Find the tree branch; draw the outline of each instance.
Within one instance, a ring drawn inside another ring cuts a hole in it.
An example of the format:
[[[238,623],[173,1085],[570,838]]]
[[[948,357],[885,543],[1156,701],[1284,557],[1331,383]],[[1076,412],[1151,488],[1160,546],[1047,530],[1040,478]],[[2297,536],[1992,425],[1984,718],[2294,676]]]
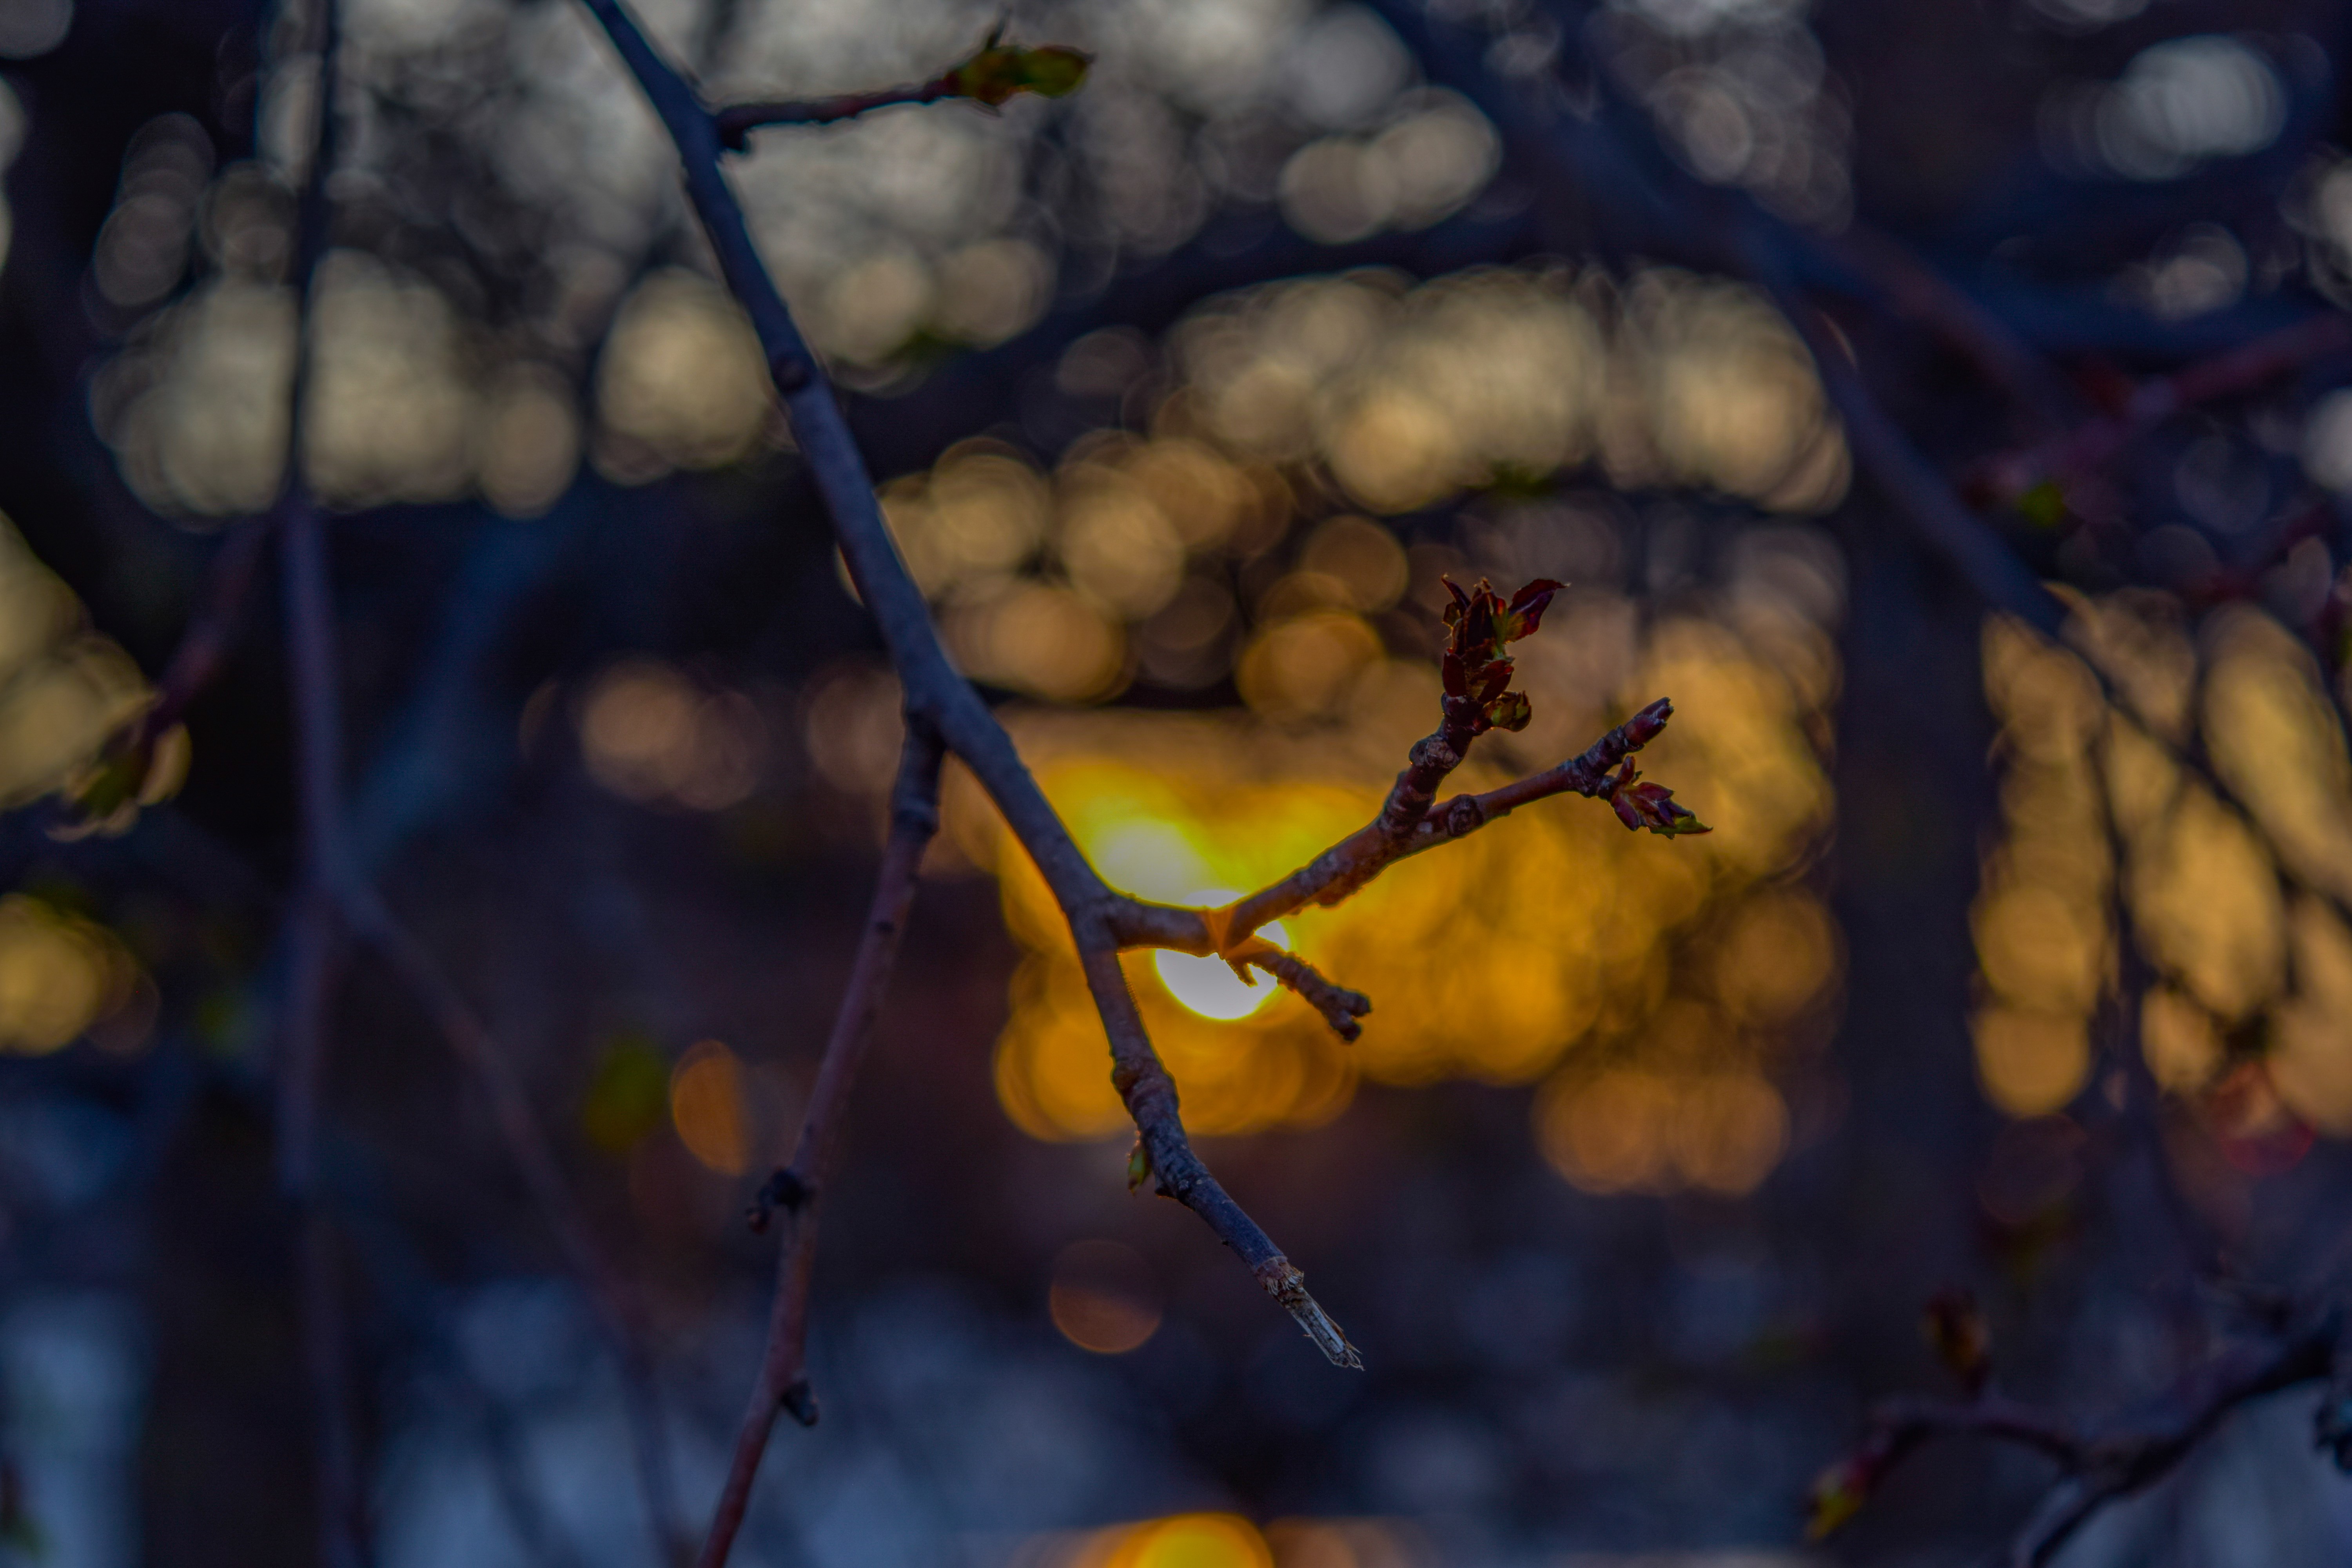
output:
[[[645,1347],[641,1309],[634,1292],[600,1244],[507,1056],[427,949],[394,915],[373,887],[353,872],[336,884],[337,906],[357,938],[373,949],[415,997],[488,1100],[500,1140],[537,1206],[551,1226],[570,1269],[584,1288],[620,1366],[640,1485],[661,1562],[674,1561],[680,1536],[675,1490],[651,1358]]]
[[[992,112],[1014,96],[1025,92],[1057,98],[1076,89],[1084,78],[1093,57],[1066,47],[1025,47],[1003,42],[1003,22],[1000,22],[977,52],[925,83],[810,100],[772,100],[724,107],[711,116],[721,145],[731,151],[745,152],[751,129],[778,124],[824,124],[856,117],[876,109],[902,104],[928,104],[944,99],[963,99]]]
[[[1371,1011],[1371,1002],[1362,994],[1337,985],[1294,954],[1275,948],[1269,943],[1255,943],[1262,951],[1249,952],[1244,963],[1259,969],[1310,1004],[1342,1039],[1353,1044],[1361,1035],[1360,1018]]]
[[[1148,1142],[1164,1147],[1178,1179],[1168,1185],[1250,1264],[1263,1286],[1297,1317],[1334,1361],[1356,1365],[1353,1350],[1298,1283],[1299,1274],[1198,1164],[1175,1120],[1175,1097],[1118,974],[1113,921],[1118,900],[1080,851],[987,706],[949,660],[919,591],[883,523],[874,485],[833,392],[758,255],[720,163],[725,145],[717,120],[650,44],[619,0],[581,0],[604,28],[669,133],[683,163],[688,195],[710,240],[723,279],[751,319],[806,464],[827,510],[845,564],[902,683],[909,721],[929,724],[949,752],[963,760],[1037,867],[1071,926],[1113,1049],[1115,1081],[1143,1086],[1152,1124],[1137,1118]]]
[[[742,1523],[756,1473],[780,1411],[789,1410],[802,1425],[814,1425],[819,1410],[806,1375],[806,1340],[818,1219],[823,1200],[840,1173],[845,1149],[848,1100],[871,1038],[915,893],[921,858],[940,826],[939,789],[943,753],[937,735],[921,721],[909,719],[892,798],[891,823],[870,909],[790,1163],[774,1173],[756,1199],[751,1218],[755,1228],[764,1228],[776,1209],[785,1215],[767,1344],[752,1395],[740,1424],[727,1477],[698,1563],[700,1568],[722,1568]]]
[[[931,81],[872,91],[810,100],[761,100],[726,106],[717,110],[714,117],[721,144],[730,151],[747,151],[751,130],[775,125],[823,125],[854,118],[877,109],[902,104],[920,105],[960,95],[951,76],[943,76]]]
[[[320,520],[301,479],[301,442],[309,374],[310,298],[331,212],[327,188],[338,141],[339,9],[335,0],[317,0],[309,19],[320,72],[316,120],[299,206],[296,257],[297,330],[288,398],[287,489],[279,506],[283,609],[291,679],[300,873],[289,921],[278,1080],[278,1173],[281,1189],[294,1208],[302,1353],[316,1430],[320,1556],[331,1568],[359,1568],[369,1559],[360,1462],[345,1352],[347,1334],[332,1250],[333,1229],[317,1192],[316,1133],[332,993],[343,955],[331,893],[337,868],[341,714],[333,675],[333,630],[325,589]],[[257,521],[245,525],[223,547],[213,582],[218,632],[201,616],[166,672],[178,678],[180,707],[216,664],[267,529]],[[151,710],[132,730],[124,760],[146,773],[155,742],[177,718]],[[159,710],[175,695],[168,685]]]
[[[2352,1320],[2341,1305],[2331,1305],[2286,1326],[2266,1344],[2237,1348],[2211,1360],[2157,1407],[2144,1424],[2103,1433],[2086,1431],[2063,1415],[1990,1394],[1969,1403],[1894,1399],[1876,1408],[1862,1444],[1817,1479],[1811,1497],[1815,1536],[1827,1533],[1853,1513],[1898,1463],[1936,1435],[1970,1434],[2032,1449],[2056,1462],[2063,1475],[2041,1496],[2006,1552],[2011,1568],[2044,1568],[2082,1526],[2107,1505],[2137,1493],[2168,1475],[2238,1406],[2322,1377],[2330,1384],[2315,1422],[2317,1446],[2334,1449],[2339,1468],[2352,1469],[2352,1405],[2346,1397],[2352,1380]]]
[[[132,743],[150,744],[179,722],[192,700],[211,684],[234,643],[246,598],[261,557],[271,519],[266,515],[228,523],[208,566],[203,594],[158,682],[156,700],[141,716]]]
[[[2086,422],[2057,438],[2032,448],[1996,455],[1977,465],[1971,478],[1998,500],[2011,502],[2042,481],[2064,483],[2084,478],[2177,414],[2208,401],[2250,392],[2293,370],[2352,348],[2352,316],[2332,311],[2302,321],[2189,365],[2172,374],[2143,381],[2118,411]]]
[[[1309,904],[1337,905],[1399,860],[1460,839],[1521,806],[1567,792],[1612,800],[1620,782],[1619,764],[1662,732],[1673,711],[1670,700],[1661,699],[1608,731],[1577,757],[1483,794],[1454,795],[1433,808],[1427,802],[1454,763],[1438,764],[1452,747],[1444,729],[1414,745],[1412,763],[1400,775],[1376,819],[1280,880],[1220,910],[1197,910],[1121,897],[1112,910],[1118,946],[1214,953],[1264,969],[1307,998],[1346,1039],[1359,1034],[1354,1020],[1371,1007],[1361,994],[1335,986],[1295,957],[1254,936],[1257,930]]]
[[[509,1062],[424,948],[393,916],[358,866],[341,792],[342,730],[324,515],[299,474],[299,409],[305,378],[297,373],[289,490],[278,511],[289,651],[294,691],[298,795],[303,838],[303,873],[289,942],[288,1054],[281,1080],[281,1168],[290,1190],[307,1193],[313,1165],[325,1016],[334,980],[330,964],[342,926],[378,950],[413,991],[488,1097],[502,1140],[593,1303],[619,1360],[646,1512],[665,1562],[674,1556],[677,1510],[649,1358],[644,1351],[634,1300],[593,1236]],[[332,1279],[306,1263],[306,1300],[321,1300]],[[323,1321],[333,1313],[307,1313],[306,1321]]]
[[[1108,1033],[1114,1063],[1112,1079],[1135,1124],[1157,1190],[1192,1209],[1250,1268],[1263,1288],[1278,1300],[1332,1363],[1359,1369],[1362,1361],[1344,1333],[1304,1289],[1302,1275],[1226,1192],[1193,1152],[1180,1117],[1177,1089],[1150,1045],[1107,929],[1082,931],[1079,943],[1082,969]]]

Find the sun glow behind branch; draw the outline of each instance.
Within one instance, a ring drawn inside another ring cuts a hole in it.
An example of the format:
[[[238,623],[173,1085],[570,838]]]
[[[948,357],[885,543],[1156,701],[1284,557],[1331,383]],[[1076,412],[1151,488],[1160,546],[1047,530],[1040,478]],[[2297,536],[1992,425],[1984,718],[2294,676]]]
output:
[[[1277,984],[1255,969],[1244,978],[1222,958],[1162,950],[1154,955],[1154,968],[1161,983],[1180,1004],[1206,1018],[1232,1021],[1246,1017],[1261,1009],[1276,994]],[[1186,901],[1200,908],[1216,908],[1242,897],[1238,889],[1209,889],[1194,892]],[[1278,947],[1288,947],[1290,939],[1283,921],[1272,921],[1255,932]]]

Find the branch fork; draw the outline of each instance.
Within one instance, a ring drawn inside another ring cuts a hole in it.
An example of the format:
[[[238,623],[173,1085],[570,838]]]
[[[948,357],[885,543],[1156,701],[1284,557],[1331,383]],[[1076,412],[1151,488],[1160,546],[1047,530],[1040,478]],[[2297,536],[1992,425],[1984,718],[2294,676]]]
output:
[[[1528,700],[1511,690],[1503,645],[1533,632],[1559,584],[1531,583],[1506,602],[1483,582],[1473,591],[1450,584],[1444,724],[1415,750],[1375,824],[1285,880],[1232,907],[1213,932],[1208,911],[1148,904],[1112,891],[1083,855],[979,693],[948,659],[924,599],[890,540],[868,472],[825,376],[762,262],[721,165],[753,124],[842,117],[863,109],[836,100],[821,114],[749,105],[714,114],[651,45],[620,0],[583,0],[657,113],[682,159],[688,193],[725,282],[749,316],[858,595],[872,615],[906,696],[908,742],[898,799],[927,807],[895,818],[871,917],[790,1171],[807,1195],[787,1213],[767,1350],[699,1566],[723,1568],[740,1527],[761,1457],[779,1410],[814,1418],[803,1363],[814,1226],[839,1156],[843,1100],[884,985],[923,843],[936,822],[937,763],[947,752],[962,759],[1034,861],[1066,919],[1111,1051],[1114,1083],[1137,1127],[1143,1163],[1162,1190],[1201,1216],[1335,1365],[1360,1367],[1359,1352],[1305,1287],[1303,1275],[1200,1162],[1181,1124],[1177,1089],[1150,1040],[1118,960],[1122,948],[1165,946],[1260,968],[1308,998],[1344,1037],[1370,1005],[1254,934],[1268,921],[1307,901],[1335,902],[1421,843],[1417,837],[1440,785],[1485,729],[1524,727]],[[936,94],[937,81],[878,103],[962,95],[991,105],[1024,90],[1054,97],[1076,88],[1087,61],[1077,50],[1014,49],[994,38],[955,70],[960,90]],[[1588,782],[1570,773],[1546,789],[1449,811],[1442,819],[1458,837],[1515,805]],[[1654,733],[1666,710],[1654,704],[1647,733],[1612,731],[1613,761]]]

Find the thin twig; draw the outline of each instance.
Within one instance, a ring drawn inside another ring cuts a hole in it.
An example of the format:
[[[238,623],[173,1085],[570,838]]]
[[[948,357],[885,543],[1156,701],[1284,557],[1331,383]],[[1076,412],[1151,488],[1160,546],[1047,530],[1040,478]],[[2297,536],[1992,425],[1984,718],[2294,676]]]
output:
[[[1250,952],[1245,961],[1249,966],[1259,968],[1316,1008],[1331,1028],[1346,1041],[1352,1043],[1361,1036],[1360,1018],[1371,1011],[1371,1002],[1362,994],[1336,984],[1294,954],[1266,946],[1268,951]]]
[[[757,1227],[777,1208],[785,1215],[767,1343],[753,1393],[741,1422],[727,1476],[698,1563],[701,1568],[721,1568],[741,1527],[756,1474],[780,1411],[789,1410],[802,1425],[814,1425],[819,1410],[806,1375],[806,1338],[818,1220],[823,1200],[840,1173],[846,1142],[847,1103],[871,1038],[915,893],[921,858],[939,827],[939,782],[943,755],[938,737],[920,720],[909,720],[892,799],[891,824],[870,908],[791,1161],[764,1188],[753,1217]]]
[[[1222,949],[1311,901],[1328,906],[1342,901],[1405,852],[1434,801],[1436,790],[1465,758],[1473,742],[1475,708],[1466,701],[1448,696],[1440,728],[1414,744],[1374,821],[1280,880],[1210,916],[1211,933]]]
[[[368,1558],[358,1444],[345,1350],[347,1334],[332,1250],[332,1229],[317,1191],[316,1132],[334,984],[341,963],[341,940],[329,890],[334,880],[341,730],[319,514],[301,480],[301,447],[310,372],[311,299],[332,210],[326,185],[334,165],[339,127],[340,15],[336,0],[317,0],[310,18],[320,80],[314,130],[299,208],[296,273],[298,322],[294,364],[288,387],[287,489],[278,509],[284,615],[291,677],[300,874],[289,929],[278,1108],[279,1184],[294,1205],[303,1359],[314,1415],[321,1558],[331,1568],[359,1568]],[[214,617],[201,617],[168,670],[164,702],[182,707],[216,666],[263,537],[264,525],[255,521],[230,539],[215,569]],[[177,716],[150,710],[134,731],[133,743],[142,748],[168,731]]]
[[[1999,500],[2012,501],[2041,482],[2054,480],[2062,484],[2085,477],[2174,416],[2205,402],[2249,392],[2309,363],[2352,349],[2352,316],[2329,310],[2166,374],[2139,384],[2118,412],[2086,422],[2061,437],[2029,449],[1996,455],[1978,465],[1975,479]]]
[[[391,911],[375,889],[354,874],[337,884],[338,905],[356,937],[375,951],[410,992],[488,1099],[501,1142],[551,1229],[572,1271],[587,1290],[600,1324],[620,1364],[634,1450],[649,1521],[664,1563],[675,1558],[679,1538],[675,1489],[650,1356],[644,1348],[643,1314],[635,1294],[595,1236],[507,1055],[427,949]]]
[[[208,567],[201,597],[157,684],[155,700],[141,716],[132,743],[150,743],[178,723],[195,697],[210,685],[234,644],[246,598],[262,554],[271,521],[268,514],[236,521],[226,527]]]
[[[280,533],[282,585],[294,715],[294,749],[301,874],[289,929],[284,1057],[279,1065],[278,1152],[281,1185],[303,1198],[313,1184],[316,1123],[323,1064],[325,1024],[342,937],[332,889],[341,874],[340,802],[341,708],[335,679],[334,630],[326,593],[320,521],[316,507],[299,495],[283,516]]]
[[[1201,910],[1131,899],[1122,900],[1115,912],[1120,946],[1210,953],[1239,942],[1262,927],[1311,903],[1332,906],[1360,889],[1396,861],[1462,838],[1521,806],[1567,792],[1607,799],[1616,787],[1613,772],[1623,760],[1660,734],[1673,713],[1671,700],[1660,699],[1606,732],[1583,752],[1553,767],[1481,794],[1454,795],[1433,806],[1424,804],[1443,773],[1427,779],[1428,752],[1444,732],[1415,744],[1415,763],[1401,775],[1376,819],[1287,876],[1222,910]],[[1389,831],[1392,820],[1410,824],[1401,834]]]
[[[2146,1489],[2169,1473],[2232,1412],[2248,1402],[2324,1377],[2331,1389],[2316,1420],[2317,1442],[2345,1460],[2348,1429],[2339,1422],[2352,1318],[2338,1305],[2305,1314],[2266,1344],[2233,1348],[2205,1364],[2141,1424],[2102,1432],[2087,1431],[2063,1415],[1990,1394],[1971,1402],[1892,1400],[1874,1409],[1864,1438],[1819,1485],[1846,1489],[1839,1519],[1882,1484],[1891,1469],[1936,1435],[1970,1434],[2038,1452],[2059,1465],[2061,1476],[2042,1494],[2005,1553],[2011,1568],[2043,1568],[2084,1524],[2105,1506]]]
[[[745,151],[751,130],[776,125],[823,125],[854,118],[877,109],[898,105],[922,105],[961,95],[951,74],[927,82],[861,93],[837,95],[820,99],[757,101],[724,106],[713,114],[721,143],[730,151]]]
[[[1112,1079],[1137,1126],[1142,1148],[1159,1191],[1192,1209],[1246,1263],[1260,1284],[1287,1310],[1307,1335],[1334,1364],[1360,1368],[1361,1359],[1344,1333],[1304,1289],[1301,1274],[1228,1194],[1192,1152],[1180,1116],[1177,1089],[1150,1045],[1108,931],[1086,932],[1079,943],[1083,971],[1108,1034],[1114,1063]]]
[[[598,1244],[505,1057],[426,952],[400,924],[362,874],[354,853],[341,790],[342,748],[337,654],[323,514],[301,476],[301,435],[308,353],[298,356],[289,432],[289,479],[279,519],[289,656],[295,689],[298,790],[304,840],[304,872],[291,947],[298,964],[289,993],[295,1002],[281,1116],[283,1159],[299,1190],[307,1189],[315,1141],[324,1014],[333,980],[320,956],[339,935],[337,921],[377,949],[409,984],[489,1099],[501,1138],[590,1296],[620,1363],[640,1486],[661,1562],[674,1560],[680,1531],[656,1387],[633,1297]],[[304,202],[302,232],[312,271],[326,236],[324,196]],[[323,187],[332,144],[323,132],[311,170],[312,184]]]

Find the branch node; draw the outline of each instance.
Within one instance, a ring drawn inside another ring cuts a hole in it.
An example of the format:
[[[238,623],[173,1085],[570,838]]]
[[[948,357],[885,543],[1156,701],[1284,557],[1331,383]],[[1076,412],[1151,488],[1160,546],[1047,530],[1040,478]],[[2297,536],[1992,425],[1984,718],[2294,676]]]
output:
[[[746,1212],[747,1226],[755,1233],[764,1233],[776,1209],[780,1207],[790,1213],[797,1213],[814,1194],[814,1188],[803,1179],[792,1166],[783,1166],[777,1169],[757,1191]]]
[[[813,369],[804,358],[795,353],[776,355],[770,363],[770,373],[773,383],[781,395],[789,396],[808,385],[813,378]]]
[[[795,1380],[783,1390],[779,1399],[779,1405],[804,1427],[812,1427],[818,1423],[820,1413],[818,1402],[807,1379],[803,1377]]]
[[[1460,764],[1461,755],[1447,741],[1445,734],[1442,731],[1424,737],[1413,744],[1409,752],[1409,762],[1414,768],[1433,768],[1442,773],[1450,773]]]

